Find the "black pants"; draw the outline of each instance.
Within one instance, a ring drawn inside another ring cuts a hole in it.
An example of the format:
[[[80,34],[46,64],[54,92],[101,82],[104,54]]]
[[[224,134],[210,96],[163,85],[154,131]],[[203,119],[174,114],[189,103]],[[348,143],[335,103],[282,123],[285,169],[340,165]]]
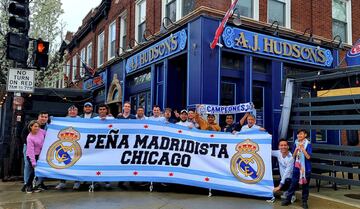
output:
[[[27,159],[30,166],[30,172],[28,180],[26,183],[26,186],[32,186],[32,182],[33,182],[35,176],[34,167],[33,167],[30,159],[27,155]],[[39,155],[36,155],[35,157],[36,161],[38,161]]]
[[[299,182],[300,172],[298,168],[294,168],[292,179],[290,187],[288,191],[287,198],[286,198],[289,202],[291,199],[299,185]],[[302,185],[302,200],[303,202],[307,202],[309,194],[309,186],[311,173],[309,172],[308,171],[305,175],[307,182],[307,183]]]

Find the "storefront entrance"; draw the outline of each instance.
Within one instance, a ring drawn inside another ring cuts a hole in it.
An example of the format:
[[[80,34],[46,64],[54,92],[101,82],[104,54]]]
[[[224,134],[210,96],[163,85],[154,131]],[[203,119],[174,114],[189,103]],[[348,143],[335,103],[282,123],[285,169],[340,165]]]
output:
[[[187,89],[187,59],[185,55],[183,55],[172,59],[169,59],[168,63],[167,78],[166,96],[165,99],[166,103],[166,107],[170,107],[174,110],[178,110],[179,111],[182,109],[186,109],[187,99],[186,95]]]

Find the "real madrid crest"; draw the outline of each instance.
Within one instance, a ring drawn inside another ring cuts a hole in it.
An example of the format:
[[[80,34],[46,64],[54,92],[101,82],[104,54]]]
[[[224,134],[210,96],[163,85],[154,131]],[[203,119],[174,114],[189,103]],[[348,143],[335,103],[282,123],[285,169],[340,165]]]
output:
[[[64,169],[73,166],[80,158],[82,154],[81,147],[77,141],[80,139],[80,133],[72,127],[69,127],[62,130],[58,133],[58,140],[53,143],[49,148],[47,154],[47,161],[50,166],[54,168],[60,169]]]
[[[231,171],[235,177],[239,180],[244,183],[250,184],[254,184],[262,180],[264,174],[265,168],[263,160],[257,152],[259,151],[259,146],[255,143],[250,140],[251,139],[247,139],[243,142],[239,143],[236,147],[237,152],[233,156],[231,160]]]

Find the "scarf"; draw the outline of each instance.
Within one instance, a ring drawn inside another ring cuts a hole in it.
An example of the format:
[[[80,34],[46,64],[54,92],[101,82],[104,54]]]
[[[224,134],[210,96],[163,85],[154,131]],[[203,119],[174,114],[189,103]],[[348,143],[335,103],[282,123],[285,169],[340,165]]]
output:
[[[304,184],[308,184],[307,183],[305,172],[305,156],[304,154],[300,149],[297,153],[295,160],[295,167],[298,168],[299,168],[300,172],[299,183],[300,185]],[[298,146],[302,144],[303,145],[305,150],[306,150],[307,146],[309,143],[310,142],[306,139],[304,139],[303,142],[299,142],[297,139],[295,142],[297,148]]]

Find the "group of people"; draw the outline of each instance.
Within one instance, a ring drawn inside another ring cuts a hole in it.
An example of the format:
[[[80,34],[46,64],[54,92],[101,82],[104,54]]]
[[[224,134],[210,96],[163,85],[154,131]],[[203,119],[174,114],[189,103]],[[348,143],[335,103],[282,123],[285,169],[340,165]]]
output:
[[[279,150],[273,151],[272,155],[277,158],[279,166],[281,178],[279,185],[274,188],[274,193],[284,190],[282,205],[288,205],[296,200],[294,193],[298,185],[301,184],[303,191],[302,196],[303,204],[303,208],[308,208],[307,201],[309,193],[309,186],[311,170],[310,158],[312,151],[310,141],[306,138],[308,133],[304,130],[299,130],[297,136],[292,152],[290,152],[287,139],[279,139]],[[170,108],[165,108],[163,115],[161,109],[158,105],[153,105],[152,116],[149,117],[145,116],[145,109],[142,107],[138,107],[135,115],[131,114],[131,106],[130,102],[125,102],[121,113],[116,116],[117,119],[126,119],[149,120],[176,124],[190,128],[196,128],[204,130],[228,132],[234,134],[243,131],[254,129],[264,131],[266,130],[256,124],[256,117],[249,113],[245,114],[238,123],[234,122],[233,115],[226,115],[225,125],[221,128],[216,122],[214,114],[207,114],[207,121],[200,116],[195,110],[188,110],[184,109],[179,112],[174,111]],[[44,142],[49,116],[47,112],[40,112],[37,119],[30,122],[23,130],[22,137],[24,146],[23,150],[24,156],[24,184],[22,191],[28,193],[37,192],[47,189],[41,178],[37,178],[36,182],[33,186],[34,176],[34,170]],[[79,115],[78,108],[73,105],[68,108],[68,112],[66,117],[79,118],[90,118],[103,120],[116,118],[110,114],[109,107],[105,104],[98,105],[98,112],[95,113],[92,103],[86,102],[83,107],[83,114]],[[67,183],[62,179],[55,189],[64,189]],[[75,181],[73,189],[78,191],[81,182]],[[105,189],[110,189],[110,182],[105,182]]]

